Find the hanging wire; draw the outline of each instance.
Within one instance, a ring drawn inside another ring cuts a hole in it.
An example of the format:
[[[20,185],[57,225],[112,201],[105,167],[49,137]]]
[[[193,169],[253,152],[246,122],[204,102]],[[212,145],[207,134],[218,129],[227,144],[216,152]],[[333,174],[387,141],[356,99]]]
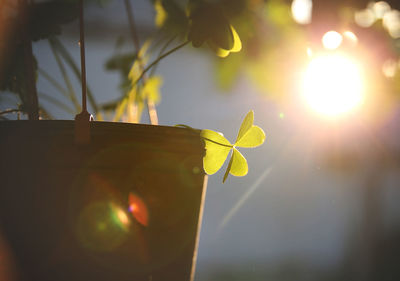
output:
[[[80,0],[79,5],[79,9],[80,13],[79,18],[80,42],[79,40],[81,63],[81,70],[82,92],[82,109],[81,113],[77,114],[75,118],[75,142],[78,144],[90,144],[90,123],[93,119],[93,116],[87,111],[86,90],[87,92],[86,77],[85,50],[84,29],[84,17],[83,0]]]

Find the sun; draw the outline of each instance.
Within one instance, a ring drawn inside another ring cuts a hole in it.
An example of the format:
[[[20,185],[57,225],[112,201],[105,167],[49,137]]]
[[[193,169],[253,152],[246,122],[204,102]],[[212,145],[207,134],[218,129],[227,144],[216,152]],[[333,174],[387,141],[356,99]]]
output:
[[[333,117],[348,112],[361,104],[363,100],[363,83],[360,68],[356,62],[345,56],[340,54],[327,54],[315,57],[311,60],[305,72],[303,80],[303,96],[310,107],[317,112],[326,116]]]

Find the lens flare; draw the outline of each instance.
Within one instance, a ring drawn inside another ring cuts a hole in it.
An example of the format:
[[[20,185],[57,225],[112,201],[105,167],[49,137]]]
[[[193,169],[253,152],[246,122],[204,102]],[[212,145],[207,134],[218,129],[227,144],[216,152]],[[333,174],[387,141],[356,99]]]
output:
[[[112,251],[122,245],[126,241],[128,233],[128,225],[124,224],[124,219],[121,215],[122,210],[114,204],[104,201],[106,202],[94,202],[88,205],[81,211],[77,220],[77,235],[78,239],[84,248],[94,251],[103,252]]]
[[[146,205],[142,199],[138,196],[130,192],[129,197],[129,210],[133,216],[140,224],[144,226],[148,226],[149,220],[149,216],[148,209]]]
[[[130,221],[127,214],[119,207],[115,204],[110,204],[113,220],[115,223],[116,224],[121,227],[122,230],[128,231],[129,227]]]
[[[303,94],[310,107],[317,112],[327,116],[335,116],[347,112],[361,104],[363,97],[362,80],[360,70],[356,63],[343,55],[335,54],[328,55],[315,57],[309,64],[304,76],[303,85]]]

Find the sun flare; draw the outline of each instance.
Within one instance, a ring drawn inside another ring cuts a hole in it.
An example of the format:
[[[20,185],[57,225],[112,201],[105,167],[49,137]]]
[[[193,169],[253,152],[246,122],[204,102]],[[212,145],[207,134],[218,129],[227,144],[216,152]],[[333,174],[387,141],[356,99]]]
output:
[[[343,55],[337,54],[330,54],[321,56],[314,57],[310,62],[305,73],[303,81],[303,94],[307,103],[312,109],[321,114],[332,117],[350,111],[362,103],[363,95],[362,79],[359,66],[354,61]]]

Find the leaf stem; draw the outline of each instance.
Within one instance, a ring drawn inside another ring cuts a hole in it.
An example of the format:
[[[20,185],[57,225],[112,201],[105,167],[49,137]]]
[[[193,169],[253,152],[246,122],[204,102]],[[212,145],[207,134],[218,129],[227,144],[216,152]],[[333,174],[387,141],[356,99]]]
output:
[[[82,81],[81,72],[78,67],[74,60],[69,52],[57,37],[53,36],[48,39],[50,44],[53,45],[63,58],[67,64],[71,69],[76,77],[79,81]],[[89,102],[93,109],[96,113],[100,110],[97,104],[93,94],[90,89],[88,85],[87,88],[87,95]]]
[[[232,148],[235,146],[233,145],[229,145],[225,144],[212,140],[208,138],[202,137],[201,135],[201,138],[207,141],[209,141],[216,144],[226,147]]]
[[[202,136],[199,136],[203,139],[207,141],[210,141],[211,142],[225,147],[234,148],[234,145],[229,145],[218,142]],[[187,125],[182,124],[178,124],[174,126],[176,127],[180,127],[188,129],[195,131],[199,131],[198,130],[191,127]]]
[[[40,97],[41,98],[45,100],[46,100],[54,105],[59,107],[59,108],[64,110],[64,111],[68,113],[73,114],[75,113],[75,111],[69,107],[69,106],[55,98],[49,95],[45,94],[41,92],[38,93]]]
[[[191,42],[188,40],[175,47],[162,55],[161,55],[158,57],[144,69],[134,83],[132,83],[132,87],[136,86],[136,85],[151,68],[158,63],[163,59],[169,55],[180,49],[189,43]],[[120,102],[126,98],[128,96],[129,92],[127,92],[127,93],[115,102]]]
[[[40,68],[38,68],[38,72],[60,92],[64,97],[69,98],[69,94],[68,94],[67,90],[65,90],[61,84],[48,73],[44,70]]]
[[[177,36],[174,36],[172,37],[163,45],[158,54],[158,57],[162,55],[169,45],[175,40]],[[157,64],[156,66],[152,68],[151,73],[149,75],[150,77],[153,76],[157,68]]]
[[[69,99],[70,99],[74,106],[77,111],[80,111],[81,107],[76,97],[76,94],[73,87],[66,69],[55,47],[52,43],[53,42],[49,40],[51,49],[54,57],[56,61],[65,83],[68,90]]]

